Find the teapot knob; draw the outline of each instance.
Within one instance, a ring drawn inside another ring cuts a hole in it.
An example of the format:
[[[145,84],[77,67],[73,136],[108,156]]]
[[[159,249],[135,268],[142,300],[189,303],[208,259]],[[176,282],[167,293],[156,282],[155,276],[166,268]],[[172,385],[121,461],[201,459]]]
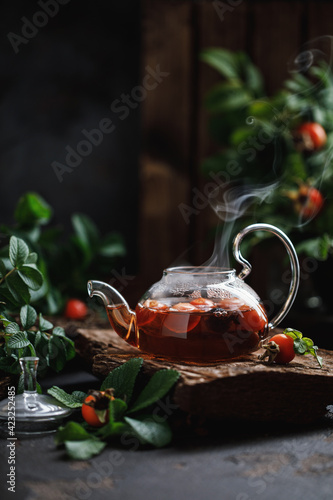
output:
[[[300,267],[296,251],[289,237],[280,229],[272,225],[264,223],[257,223],[248,226],[239,232],[234,239],[233,248],[234,256],[237,262],[241,264],[244,267],[238,276],[241,280],[250,274],[252,268],[250,263],[243,257],[240,251],[240,245],[245,235],[251,232],[258,231],[267,231],[278,237],[284,244],[290,259],[291,271],[291,279],[288,296],[284,304],[280,310],[268,325],[269,329],[273,329],[282,321],[289,311],[295,299],[299,287],[300,275]]]

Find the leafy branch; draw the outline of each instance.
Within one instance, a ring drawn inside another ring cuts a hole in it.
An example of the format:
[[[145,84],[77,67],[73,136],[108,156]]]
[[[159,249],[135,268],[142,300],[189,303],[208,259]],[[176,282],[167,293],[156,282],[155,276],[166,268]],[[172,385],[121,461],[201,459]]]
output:
[[[31,298],[31,292],[40,289],[43,283],[43,277],[36,264],[38,257],[35,252],[30,252],[28,245],[21,239],[14,236],[10,236],[9,245],[8,249],[9,257],[0,260],[0,297],[2,306],[2,310],[10,308],[17,309],[21,305],[30,303]]]
[[[71,215],[72,232],[67,235],[61,226],[52,224],[53,210],[41,196],[33,192],[27,192],[19,200],[14,212],[15,226],[2,225],[0,229],[2,233],[9,236],[13,235],[25,241],[38,255],[38,266],[44,277],[43,286],[30,294],[33,302],[38,304],[38,308],[47,314],[53,315],[62,312],[67,299],[71,297],[86,297],[86,283],[92,274],[102,275],[109,274],[112,269],[126,253],[125,247],[122,236],[115,232],[109,233],[104,236],[101,235],[95,223],[85,214],[75,213]],[[0,258],[6,258],[8,249],[4,248],[0,250]]]
[[[289,328],[286,328],[283,333],[290,337],[294,340],[294,345],[293,343],[295,353],[301,355],[307,355],[309,354],[315,357],[321,369],[323,365],[322,357],[318,355],[318,346],[314,345],[313,340],[307,337],[303,337],[302,333],[297,330]]]
[[[0,332],[0,370],[13,374],[21,373],[19,358],[25,356],[39,356],[39,374],[43,374],[49,367],[59,372],[64,367],[66,362],[75,356],[74,342],[66,336],[63,328],[54,326],[33,308],[30,304],[32,293],[39,290],[43,285],[43,275],[37,267],[38,254],[31,252],[26,242],[15,236],[11,236],[7,250],[9,256],[0,259],[0,321],[2,325]],[[17,321],[12,318],[13,313],[17,315],[19,310],[19,320]]]
[[[142,358],[134,358],[111,371],[100,387],[102,391],[111,390],[114,396],[109,402],[109,419],[103,427],[96,429],[85,423],[81,424],[75,421],[68,421],[66,425],[59,428],[56,437],[56,444],[65,446],[66,451],[70,458],[78,460],[85,460],[100,453],[105,447],[108,441],[124,436],[136,438],[138,445],[149,445],[157,447],[164,447],[172,440],[172,431],[166,419],[155,417],[153,409],[155,404],[168,393],[181,375],[175,370],[171,369],[158,371],[154,374],[140,393],[134,397],[136,380],[143,362]],[[70,394],[55,386],[48,390],[48,393],[70,408],[80,408],[88,395],[76,391]]]
[[[333,132],[333,75],[331,67],[324,61],[317,60],[310,66],[291,73],[291,77],[283,83],[282,88],[270,96],[265,92],[262,74],[244,52],[232,52],[222,48],[207,48],[201,52],[201,59],[220,74],[222,80],[208,91],[205,97],[205,105],[210,114],[209,131],[216,144],[216,153],[202,162],[202,173],[208,177],[212,173],[229,172],[232,181],[240,186],[274,185],[266,204],[259,198],[244,215],[252,221],[254,204],[257,219],[279,226],[286,232],[294,231],[293,240],[298,244],[297,251],[323,261],[333,255],[333,202],[333,171],[332,164]],[[306,133],[300,131],[306,123],[308,127]],[[315,135],[320,128],[322,137]],[[254,238],[251,243],[256,244]]]
[[[43,317],[41,312],[38,317],[36,310],[31,305],[24,305],[20,310],[20,324],[7,318],[5,315],[1,314],[0,319],[4,327],[4,331],[0,332],[0,336],[4,339],[4,343],[0,347],[0,369],[8,373],[17,374],[21,373],[19,358],[26,356],[39,356],[39,374],[43,374],[49,366],[57,372],[63,369],[66,362],[75,357],[75,350],[73,341],[67,337],[62,327],[54,327],[54,325]]]

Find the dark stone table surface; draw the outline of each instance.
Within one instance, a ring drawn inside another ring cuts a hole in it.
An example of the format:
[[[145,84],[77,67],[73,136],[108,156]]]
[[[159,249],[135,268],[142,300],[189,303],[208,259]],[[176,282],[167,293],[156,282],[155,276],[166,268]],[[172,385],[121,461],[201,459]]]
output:
[[[9,470],[7,441],[5,435],[1,442],[0,464],[1,470],[0,499],[39,500],[102,500],[106,499],[125,500],[205,500],[333,500],[333,419],[329,411],[327,416],[312,426],[294,425],[224,422],[214,427],[214,432],[178,435],[172,444],[163,449],[148,449],[134,450],[131,443],[124,447],[109,445],[102,454],[87,461],[72,461],[65,457],[64,449],[55,447],[54,434],[42,437],[18,439],[16,446],[15,493],[9,492],[6,483]],[[68,388],[71,384],[77,388],[79,382],[86,387],[95,383],[94,377],[85,372],[76,372],[44,381],[44,389],[53,384]]]

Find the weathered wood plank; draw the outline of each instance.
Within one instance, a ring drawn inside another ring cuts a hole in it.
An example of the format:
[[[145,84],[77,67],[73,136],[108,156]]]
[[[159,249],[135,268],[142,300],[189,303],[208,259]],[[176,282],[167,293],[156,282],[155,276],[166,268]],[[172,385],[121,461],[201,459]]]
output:
[[[111,330],[79,329],[75,342],[79,354],[89,362],[95,375],[103,378],[113,369],[122,364],[132,357],[142,357],[144,361],[143,366],[143,373],[150,376],[161,368],[174,368],[180,372],[181,377],[174,390],[173,401],[185,412],[205,418],[220,419],[232,418],[261,421],[312,422],[326,414],[326,405],[332,404],[333,382],[333,352],[321,350],[324,361],[324,368],[320,369],[313,357],[306,356],[298,358],[288,366],[268,365],[258,360],[258,352],[223,363],[208,365],[196,365],[172,362],[145,354],[125,343]]]
[[[181,2],[145,0],[142,4],[142,71],[144,75],[148,68],[159,68],[163,72],[168,74],[156,88],[148,92],[146,98],[142,104],[142,131],[143,149],[140,174],[140,197],[142,202],[140,218],[140,273],[144,278],[147,287],[159,277],[162,269],[169,265],[188,247],[188,229],[178,209],[178,204],[187,200],[189,188],[188,172],[189,166],[190,102],[189,91],[191,84],[191,39],[192,35],[191,16],[191,2]],[[154,267],[150,260],[154,256]]]
[[[287,0],[272,0],[268,2],[257,1],[252,3],[252,12],[250,13],[252,26],[252,47],[249,47],[249,52],[252,57],[254,62],[261,70],[265,78],[266,88],[269,95],[280,89],[283,82],[288,76],[288,65],[299,49],[303,38],[303,19],[305,3],[300,0],[291,1]]]
[[[246,51],[246,45],[248,24],[247,22],[248,2],[242,2],[238,6],[225,11],[219,6],[218,2],[209,2],[199,3],[197,12],[198,18],[199,40],[200,41],[199,52],[204,49],[212,47],[220,47],[228,50],[235,51],[241,50]],[[203,105],[204,97],[208,91],[216,83],[221,82],[222,76],[215,70],[209,67],[206,63],[200,62],[198,69],[198,100],[197,105],[199,110],[198,121],[198,141],[197,148],[199,161],[201,161],[214,151],[215,146],[208,134],[208,114]]]
[[[198,46],[198,55],[204,49],[212,47],[220,47],[231,51],[246,50],[246,45],[248,26],[247,14],[248,10],[248,2],[242,2],[234,8],[226,2],[214,2],[208,1],[197,4]],[[203,62],[198,63],[198,85],[196,105],[198,109],[197,118],[197,141],[193,146],[196,150],[196,163],[195,167],[197,171],[195,182],[195,187],[199,189],[201,193],[205,193],[204,187],[208,182],[213,183],[213,179],[202,178],[200,167],[203,160],[216,152],[216,145],[209,135],[209,115],[204,106],[204,99],[207,92],[216,84],[222,81],[222,76],[216,71]],[[210,257],[213,249],[213,240],[211,236],[218,221],[217,216],[207,203],[207,208],[192,216],[193,232],[196,243],[194,258],[195,264],[200,265]],[[193,194],[189,204],[195,202]]]
[[[316,0],[316,1],[313,0],[306,3],[308,24],[307,25],[307,41],[310,41],[319,37],[321,38],[323,37],[332,36],[332,26],[333,6],[332,2],[325,0],[320,1]],[[332,57],[332,55],[330,52],[329,56]]]

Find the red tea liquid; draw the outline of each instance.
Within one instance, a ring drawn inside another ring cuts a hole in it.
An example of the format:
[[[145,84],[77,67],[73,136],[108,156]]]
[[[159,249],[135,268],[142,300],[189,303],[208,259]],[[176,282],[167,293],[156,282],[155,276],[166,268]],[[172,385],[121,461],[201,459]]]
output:
[[[133,319],[131,325],[127,322],[129,315],[125,306],[111,306],[107,308],[110,322],[120,336],[143,351],[169,359],[194,363],[217,362],[224,359],[233,358],[257,349],[260,339],[265,338],[267,334],[267,317],[262,305],[250,306],[235,297],[234,298],[213,300],[201,298],[185,302],[186,299],[164,299],[160,301],[150,300],[138,304],[136,308],[136,325]]]

